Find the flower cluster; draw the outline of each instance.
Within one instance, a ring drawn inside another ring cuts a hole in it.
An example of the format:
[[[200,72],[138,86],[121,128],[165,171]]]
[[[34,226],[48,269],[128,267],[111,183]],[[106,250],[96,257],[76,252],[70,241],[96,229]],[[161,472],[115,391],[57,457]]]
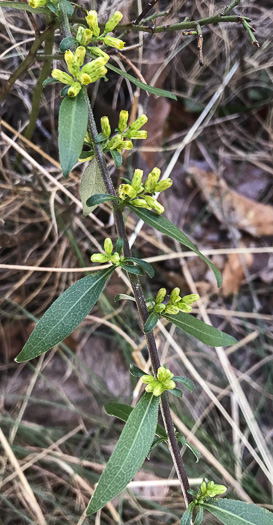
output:
[[[227,490],[225,486],[223,485],[218,485],[216,484],[212,481],[207,482],[203,480],[200,487],[199,491],[197,493],[193,491],[192,492],[195,498],[193,503],[200,504],[204,503],[204,500],[208,498],[212,498],[218,495],[224,494]]]
[[[122,12],[116,11],[108,21],[105,26],[104,32],[100,35],[100,28],[98,22],[98,16],[96,11],[90,10],[85,18],[88,25],[89,29],[86,29],[81,26],[79,26],[77,33],[76,38],[80,45],[87,46],[92,40],[95,44],[98,40],[107,46],[116,48],[121,50],[125,46],[125,42],[117,38],[112,37],[107,34],[112,32],[122,19],[123,17]],[[89,49],[93,52],[93,46]]]
[[[111,262],[112,264],[117,266],[124,261],[124,257],[120,255],[122,247],[122,243],[119,243],[119,247],[117,244],[117,251],[113,252],[113,244],[111,239],[110,238],[106,238],[104,242],[104,248],[105,254],[97,253],[93,254],[91,257],[91,261],[94,262],[102,263]]]
[[[70,75],[58,69],[53,69],[51,74],[53,78],[61,82],[70,86],[67,93],[71,97],[76,97],[80,91],[83,85],[87,85],[96,81],[100,78],[106,75],[107,71],[105,65],[109,59],[108,55],[99,57],[83,66],[86,53],[86,48],[83,46],[79,46],[74,53],[70,50],[66,50],[64,58]]]
[[[143,183],[142,185],[143,171],[139,169],[135,170],[131,183],[121,184],[119,188],[119,197],[124,201],[133,205],[133,206],[140,207],[155,211],[156,213],[161,214],[164,212],[164,207],[152,196],[157,192],[165,191],[167,189],[173,184],[172,179],[168,178],[159,182],[161,170],[156,167],[149,173],[144,185]]]
[[[180,297],[180,289],[177,287],[172,290],[172,291],[169,297],[169,301],[164,305],[163,302],[167,293],[165,288],[161,288],[158,292],[155,301],[150,301],[148,305],[148,310],[156,312],[157,314],[164,315],[166,314],[175,315],[179,313],[179,311],[190,313],[192,309],[191,304],[199,299],[199,294],[192,294]]]
[[[45,6],[48,2],[50,0],[28,0],[29,5],[33,8],[36,8]]]
[[[175,388],[175,382],[171,379],[175,376],[168,369],[164,367],[160,367],[157,372],[157,378],[151,375],[143,375],[141,378],[144,383],[148,385],[145,387],[146,392],[152,392],[154,396],[158,396],[162,394],[166,390],[171,390]]]
[[[104,116],[100,119],[102,132],[95,138],[96,143],[101,143],[102,151],[110,151],[111,154],[115,152],[120,155],[123,150],[130,150],[133,146],[132,139],[147,139],[147,131],[139,129],[149,120],[145,114],[142,115],[128,127],[128,121],[129,115],[128,111],[123,110],[120,112],[117,132],[117,134],[110,138],[111,132],[111,128],[109,120],[107,116]],[[83,162],[88,160],[92,160],[94,156],[94,152],[90,136],[87,134],[85,138],[85,144],[90,147],[89,151],[84,151],[79,160]],[[95,50],[100,48],[91,48]]]

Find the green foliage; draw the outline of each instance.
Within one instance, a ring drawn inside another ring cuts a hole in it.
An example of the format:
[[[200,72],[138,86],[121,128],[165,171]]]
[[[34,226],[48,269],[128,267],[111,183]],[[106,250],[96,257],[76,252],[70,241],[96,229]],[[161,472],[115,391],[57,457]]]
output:
[[[85,217],[96,209],[99,203],[99,202],[91,206],[87,204],[87,199],[91,198],[91,196],[97,194],[101,194],[105,191],[105,187],[98,164],[96,158],[93,158],[90,162],[83,173],[80,185],[80,196],[83,207],[83,213],[84,217]]]
[[[144,327],[143,329],[145,334],[151,332],[155,327],[160,317],[160,315],[153,311],[149,314],[149,316],[144,325]]]
[[[174,315],[164,314],[164,317],[182,330],[198,339],[200,341],[207,345],[216,347],[221,346],[229,346],[234,344],[237,342],[235,338],[199,320],[193,316],[180,311],[178,314]]]
[[[87,509],[87,515],[95,513],[126,488],[127,485],[141,466],[149,452],[154,438],[158,415],[159,398],[146,393],[140,400],[129,416],[115,449],[109,460],[105,469],[101,476],[97,487]]]
[[[184,233],[180,230],[172,223],[166,218],[151,211],[141,208],[137,208],[129,204],[130,209],[140,218],[146,223],[162,233],[175,240],[187,247],[198,255],[213,271],[215,275],[217,282],[218,286],[221,286],[222,281],[222,277],[220,272],[197,248]]]
[[[77,161],[81,152],[87,128],[88,113],[83,90],[74,98],[65,97],[60,106],[58,131],[59,139],[59,155],[64,177],[67,178],[71,170]]]
[[[194,525],[201,525],[203,521],[204,511],[202,506],[199,506],[198,511],[196,517],[194,521]]]
[[[182,517],[180,521],[180,525],[191,525],[191,519],[193,514],[194,506],[195,508],[195,503],[191,502],[185,512],[184,512]]]
[[[189,378],[180,376],[174,376],[173,379],[173,381],[178,382],[182,384],[191,392],[193,392],[194,388],[194,383]]]
[[[63,38],[61,42],[59,47],[61,52],[64,52],[72,47],[76,45],[78,45],[77,39],[69,36],[70,37],[67,37]]]
[[[36,357],[50,349],[58,343],[64,340],[85,318],[96,303],[105,286],[108,279],[115,268],[111,267],[85,277],[76,282],[70,287],[50,306],[36,326],[31,335],[16,359],[18,363],[30,360]]]
[[[86,200],[86,206],[91,207],[97,206],[99,204],[110,201],[119,201],[118,197],[108,194],[95,194],[91,196]]]
[[[225,525],[273,525],[273,514],[267,510],[256,505],[241,501],[226,499],[221,499],[214,501],[213,499],[208,502],[203,503],[203,508],[212,514]]]
[[[125,262],[130,261],[135,263],[142,268],[143,271],[147,273],[147,275],[151,278],[153,278],[155,273],[153,268],[150,264],[145,261],[144,260],[133,257],[126,257],[125,260]]]

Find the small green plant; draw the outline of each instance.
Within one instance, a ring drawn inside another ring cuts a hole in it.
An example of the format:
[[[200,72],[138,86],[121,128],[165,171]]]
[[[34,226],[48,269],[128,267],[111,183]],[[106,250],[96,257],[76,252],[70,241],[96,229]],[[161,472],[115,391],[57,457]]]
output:
[[[106,264],[102,269],[79,280],[64,292],[49,308],[38,323],[16,359],[17,363],[28,361],[47,351],[67,337],[85,318],[98,300],[113,272],[120,268],[129,275],[133,292],[133,299],[136,303],[152,366],[150,375],[133,364],[131,374],[142,379],[146,390],[134,408],[113,402],[105,407],[106,412],[119,418],[126,422],[116,447],[101,477],[87,509],[87,516],[96,512],[124,490],[143,463],[153,447],[163,442],[168,444],[181,485],[186,509],[181,519],[181,525],[201,525],[205,509],[226,525],[273,525],[273,514],[257,506],[239,501],[217,498],[226,492],[226,487],[204,479],[197,493],[190,489],[186,472],[180,454],[179,445],[186,445],[199,459],[200,453],[174,429],[169,408],[167,392],[181,398],[183,392],[175,385],[179,383],[192,392],[194,386],[191,380],[185,377],[177,377],[160,362],[153,333],[154,328],[161,317],[207,345],[216,346],[228,346],[237,342],[233,337],[195,318],[191,313],[191,304],[198,300],[199,296],[195,294],[181,296],[179,287],[174,288],[166,300],[167,290],[161,287],[155,298],[145,298],[138,276],[147,274],[150,279],[154,274],[154,268],[145,261],[132,256],[126,234],[123,216],[125,208],[136,215],[153,228],[182,244],[202,258],[213,271],[219,287],[221,283],[221,273],[198,249],[183,232],[163,216],[164,208],[157,200],[157,194],[171,187],[171,178],[160,179],[161,171],[155,166],[143,183],[143,171],[136,167],[132,179],[125,179],[115,192],[105,159],[105,153],[110,152],[116,166],[121,167],[123,152],[133,147],[133,140],[146,140],[148,131],[141,129],[148,121],[145,113],[128,126],[128,111],[122,110],[119,115],[118,126],[113,136],[107,115],[101,118],[101,133],[97,131],[86,87],[100,79],[106,79],[107,71],[111,69],[128,78],[136,85],[160,96],[176,97],[171,93],[146,85],[110,64],[110,55],[105,51],[108,47],[122,50],[126,44],[123,40],[109,35],[113,30],[119,30],[122,14],[117,10],[104,25],[99,23],[96,11],[92,10],[79,22],[74,22],[74,3],[64,0],[29,0],[27,8],[53,18],[55,26],[60,28],[63,38],[60,44],[60,52],[64,54],[65,66],[68,72],[54,68],[50,77],[44,82],[44,86],[54,82],[65,84],[59,96],[63,97],[59,114],[59,150],[63,176],[67,177],[78,159],[90,162],[84,173],[81,188],[81,195],[84,211],[88,213],[101,203],[108,201],[112,205],[117,235],[115,250],[111,239],[107,238],[104,243],[104,252],[91,255],[91,262]],[[192,22],[187,20],[174,26],[173,30],[189,29],[184,34],[196,34],[200,40],[202,36],[201,27],[210,23],[240,22],[248,32],[254,45],[258,45],[248,18],[229,14],[238,1],[233,1],[220,15]],[[158,424],[159,405],[163,417],[165,429]],[[144,15],[134,22],[134,30],[141,30],[140,23]],[[129,298],[121,293],[116,299]]]

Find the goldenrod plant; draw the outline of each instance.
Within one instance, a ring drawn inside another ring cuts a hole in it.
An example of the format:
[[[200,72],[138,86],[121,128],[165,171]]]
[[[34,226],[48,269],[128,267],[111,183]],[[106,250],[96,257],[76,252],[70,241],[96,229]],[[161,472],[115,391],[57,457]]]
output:
[[[164,216],[164,206],[156,200],[159,194],[168,190],[172,185],[170,177],[161,179],[161,170],[155,166],[143,180],[143,171],[136,166],[132,178],[128,177],[115,189],[106,164],[106,154],[111,154],[117,168],[121,167],[124,152],[133,148],[134,141],[147,139],[147,131],[143,129],[148,119],[144,113],[128,125],[129,113],[125,109],[120,112],[117,127],[113,135],[107,114],[101,118],[101,132],[97,131],[88,92],[89,85],[106,79],[108,69],[113,69],[123,76],[122,71],[111,64],[111,49],[122,50],[126,45],[126,41],[108,34],[114,31],[124,34],[134,25],[134,30],[143,30],[140,17],[133,23],[121,27],[123,15],[119,10],[115,11],[106,22],[101,22],[96,11],[90,9],[80,21],[74,15],[76,4],[67,0],[29,0],[28,7],[51,20],[52,27],[61,31],[60,51],[63,55],[63,65],[66,70],[54,68],[43,87],[55,81],[66,85],[59,94],[62,98],[59,115],[59,154],[64,177],[68,177],[78,159],[89,162],[86,170],[93,190],[83,194],[83,206],[93,208],[104,202],[109,202],[113,212],[117,238],[116,244],[107,236],[102,252],[91,255],[91,262],[104,265],[102,269],[85,276],[70,287],[52,304],[39,321],[16,359],[17,363],[26,362],[46,352],[66,338],[85,318],[97,302],[112,274],[117,271],[124,271],[129,277],[133,294],[130,298],[121,293],[116,300],[127,298],[135,301],[150,358],[151,368],[150,374],[133,365],[130,371],[132,375],[141,379],[145,391],[134,408],[116,403],[105,408],[108,413],[126,421],[125,425],[115,449],[102,474],[86,511],[87,517],[97,512],[124,490],[150,453],[151,448],[161,442],[167,442],[180,483],[186,509],[181,518],[181,525],[200,525],[204,518],[204,511],[209,512],[225,525],[273,525],[273,514],[260,507],[240,501],[220,498],[226,491],[226,487],[204,479],[196,492],[191,489],[180,452],[181,435],[174,428],[167,394],[182,397],[182,390],[175,385],[180,384],[191,391],[194,386],[191,380],[185,377],[177,377],[160,362],[153,330],[160,319],[174,324],[180,329],[206,344],[216,347],[233,345],[236,341],[232,336],[204,323],[191,314],[192,304],[199,300],[198,294],[184,295],[177,286],[168,295],[165,288],[160,289],[155,298],[145,297],[140,279],[146,274],[148,279],[154,276],[154,268],[145,261],[133,256],[130,250],[124,222],[124,211],[134,213],[150,226],[196,253],[212,270],[220,287],[221,274],[211,261],[204,256],[185,234]],[[233,1],[222,13],[193,22],[186,20],[167,29],[177,31],[186,29],[200,36],[201,28],[211,23],[238,22],[238,16],[229,13],[240,1]],[[127,75],[136,85],[159,96],[175,97],[172,93],[155,88]],[[250,34],[252,43],[258,45],[248,18],[242,16],[240,21]],[[159,407],[164,421],[164,428],[157,424]],[[199,454],[190,443],[186,443],[198,458]],[[158,26],[155,31],[164,31],[164,27]]]

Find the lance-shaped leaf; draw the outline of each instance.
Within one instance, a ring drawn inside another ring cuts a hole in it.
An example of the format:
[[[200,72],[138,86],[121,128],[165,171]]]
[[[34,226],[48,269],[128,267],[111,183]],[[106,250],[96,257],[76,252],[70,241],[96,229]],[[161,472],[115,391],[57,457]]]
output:
[[[111,64],[107,63],[107,68],[117,73],[121,76],[128,79],[131,82],[140,88],[146,91],[156,95],[159,96],[163,96],[170,99],[177,100],[177,99],[176,95],[168,91],[158,88],[154,87],[142,82],[128,73],[116,67]]]
[[[194,525],[201,525],[203,521],[203,516],[204,514],[203,507],[200,506],[194,522]]]
[[[225,525],[273,525],[273,514],[267,510],[250,503],[248,503],[241,501],[225,499],[220,499],[216,501],[212,499],[202,504],[203,508],[211,513],[220,521]]]
[[[150,264],[143,260],[138,258],[132,257],[126,257],[125,262],[130,261],[134,262],[144,270],[148,275],[151,279],[153,277],[155,273],[154,269]]]
[[[189,378],[181,376],[174,376],[172,379],[173,381],[178,382],[182,384],[191,392],[193,392],[194,388],[194,383]]]
[[[120,263],[120,265],[123,269],[129,273],[137,275],[144,275],[144,272],[140,267],[124,263]]]
[[[185,512],[184,512],[182,517],[180,521],[180,525],[191,525],[191,520],[193,513],[194,507],[197,505],[193,502],[191,502]]]
[[[36,326],[22,350],[16,358],[17,363],[27,361],[36,357],[50,349],[58,343],[64,340],[85,318],[96,303],[105,286],[107,281],[111,274],[115,269],[115,267],[110,267],[91,275],[85,277],[76,282],[63,293],[50,307],[45,313]]]
[[[183,395],[182,391],[178,388],[175,388],[168,390],[169,393],[175,395],[173,396],[177,397],[181,398]]]
[[[149,316],[144,325],[144,329],[143,327],[144,333],[148,333],[152,331],[156,325],[160,317],[156,312],[152,311],[149,315]]]
[[[59,116],[58,134],[59,138],[59,153],[61,165],[63,171],[63,175],[67,178],[71,170],[77,161],[81,153],[87,128],[88,111],[83,90],[82,88],[78,95],[74,98],[66,97],[62,102],[60,107]]]
[[[109,201],[119,200],[119,198],[115,196],[108,194],[95,194],[91,196],[86,200],[86,205],[89,207],[94,207],[98,205],[99,204]]]
[[[220,272],[211,261],[204,256],[190,240],[184,233],[171,222],[163,216],[155,213],[147,209],[134,207],[135,206],[128,204],[129,208],[139,217],[145,222],[162,233],[179,242],[197,254],[213,271],[215,275],[217,282],[218,286],[221,286],[222,282],[222,277]]]
[[[87,199],[96,194],[103,194],[105,191],[105,187],[98,164],[96,158],[93,158],[88,165],[83,174],[80,185],[80,196],[83,207],[83,213],[84,217],[95,210],[98,205],[97,203],[92,206],[87,206]]]
[[[87,509],[87,516],[96,512],[108,503],[112,499],[124,490],[141,466],[149,452],[154,438],[158,416],[159,398],[149,393],[145,393],[129,416],[115,449],[106,466],[100,478],[95,491]]]
[[[78,46],[78,42],[76,38],[71,36],[70,36],[63,38],[59,46],[61,52],[64,52],[74,46]]]
[[[143,377],[141,376],[146,375],[146,372],[141,369],[137,366],[133,364],[131,364],[130,367],[130,374],[134,376],[135,377]]]
[[[200,341],[209,346],[219,347],[220,346],[229,346],[234,344],[237,342],[235,338],[199,320],[193,316],[184,312],[180,312],[175,315],[164,315],[165,318],[174,324],[182,330],[198,339]]]

